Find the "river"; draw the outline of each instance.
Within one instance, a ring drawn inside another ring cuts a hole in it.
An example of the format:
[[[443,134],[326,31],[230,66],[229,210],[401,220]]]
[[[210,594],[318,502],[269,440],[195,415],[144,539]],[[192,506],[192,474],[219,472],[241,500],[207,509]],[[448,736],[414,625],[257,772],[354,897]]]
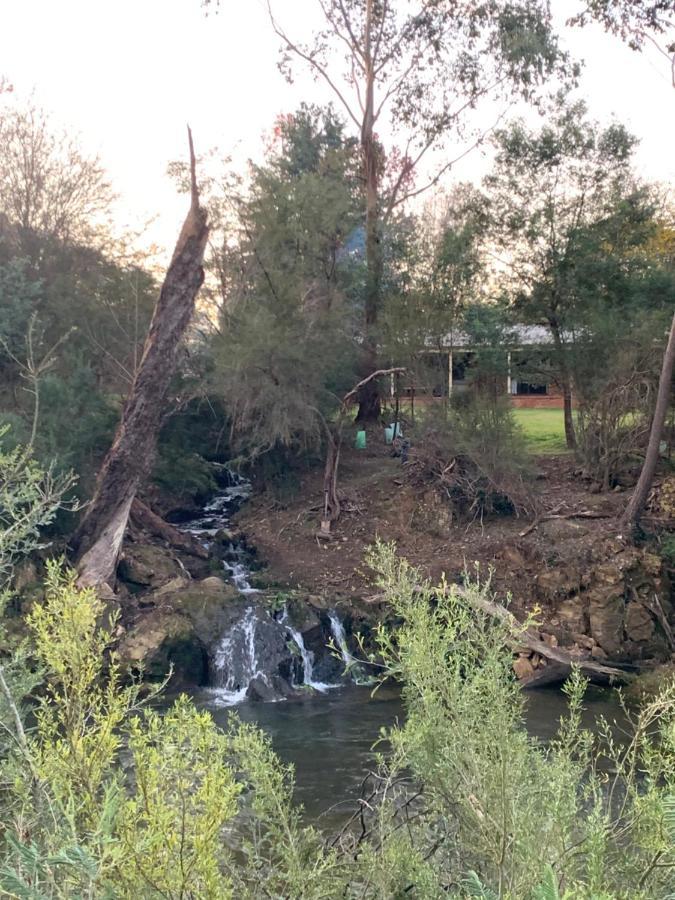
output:
[[[242,720],[258,725],[271,736],[274,748],[282,760],[295,766],[296,800],[304,806],[306,820],[330,831],[339,827],[354,808],[364,778],[373,763],[374,745],[379,741],[381,730],[403,719],[404,710],[399,689],[394,685],[382,687],[373,694],[372,688],[353,686],[275,703],[244,702],[233,709],[214,706],[208,694],[197,695],[197,702],[210,710],[216,721],[223,725],[234,710]],[[559,719],[565,714],[567,707],[566,695],[552,688],[526,692],[526,725],[531,734],[546,742],[555,735]],[[622,716],[616,693],[612,690],[590,687],[585,700],[584,724],[592,730],[598,717],[621,720]]]
[[[276,624],[282,632],[287,629],[299,647],[305,688],[289,699],[263,703],[245,700],[249,681],[260,676],[261,659],[256,658],[254,639],[256,626],[251,607],[237,626],[223,637],[219,652],[228,658],[219,661],[216,653],[216,668],[231,665],[233,656],[240,657],[235,679],[232,674],[219,687],[194,695],[199,706],[209,709],[217,723],[224,724],[234,709],[241,719],[259,726],[270,735],[275,750],[283,761],[294,765],[296,785],[296,800],[304,807],[306,820],[329,830],[337,828],[354,808],[364,778],[373,764],[374,750],[382,731],[401,720],[405,714],[399,688],[394,685],[380,687],[377,691],[358,685],[328,685],[312,681],[311,660],[300,635],[285,619],[286,612]],[[250,483],[232,476],[232,483],[212,500],[198,517],[182,524],[183,528],[209,545],[219,529],[229,528],[231,515],[249,495]],[[553,688],[526,692],[525,724],[531,734],[546,743],[554,736],[560,718],[567,710],[566,696]],[[622,713],[615,691],[591,687],[586,694],[584,724],[592,730],[598,717],[621,721]],[[257,592],[250,585],[246,549],[235,540],[224,568],[240,592],[254,603]],[[330,619],[337,646],[345,644],[339,622],[335,613]],[[269,616],[263,612],[260,618],[270,627]],[[343,649],[343,658],[349,658],[346,644]],[[320,690],[308,690],[312,684]]]

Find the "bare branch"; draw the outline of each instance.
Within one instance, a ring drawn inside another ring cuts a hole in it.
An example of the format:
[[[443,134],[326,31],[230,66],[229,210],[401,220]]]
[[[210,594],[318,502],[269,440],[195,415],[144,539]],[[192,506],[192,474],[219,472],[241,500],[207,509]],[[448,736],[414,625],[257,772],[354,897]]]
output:
[[[267,0],[268,13],[273,29],[286,45],[287,49],[306,61],[326,82],[331,88],[342,104],[348,115],[358,128],[361,128],[361,123],[354,113],[351,107],[338,87],[328,74],[325,68],[319,64],[315,57],[305,51],[298,45],[292,42],[277,23],[272,11],[271,4],[271,0]]]

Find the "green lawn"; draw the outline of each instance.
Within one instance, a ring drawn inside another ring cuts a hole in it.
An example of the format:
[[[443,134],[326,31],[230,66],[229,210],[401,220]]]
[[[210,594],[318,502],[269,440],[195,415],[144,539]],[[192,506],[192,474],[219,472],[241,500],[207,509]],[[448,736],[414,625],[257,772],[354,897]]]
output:
[[[530,451],[534,454],[554,454],[567,452],[564,431],[563,411],[559,409],[515,409],[514,413],[517,421],[524,430]]]

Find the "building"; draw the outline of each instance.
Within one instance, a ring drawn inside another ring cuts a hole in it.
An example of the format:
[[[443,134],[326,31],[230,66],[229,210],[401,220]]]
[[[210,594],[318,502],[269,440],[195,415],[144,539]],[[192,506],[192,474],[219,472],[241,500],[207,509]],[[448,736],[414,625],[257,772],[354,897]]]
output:
[[[476,344],[466,333],[459,331],[450,333],[441,340],[439,348],[426,350],[420,360],[422,376],[415,385],[410,385],[404,390],[407,396],[414,396],[423,402],[432,398],[443,399],[476,389],[481,386],[508,397],[513,406],[519,408],[563,408],[562,392],[553,378],[550,363],[552,339],[549,329],[543,326],[516,325],[510,330],[502,348]],[[481,356],[485,359],[486,354],[490,355],[491,365],[479,367],[478,362]]]

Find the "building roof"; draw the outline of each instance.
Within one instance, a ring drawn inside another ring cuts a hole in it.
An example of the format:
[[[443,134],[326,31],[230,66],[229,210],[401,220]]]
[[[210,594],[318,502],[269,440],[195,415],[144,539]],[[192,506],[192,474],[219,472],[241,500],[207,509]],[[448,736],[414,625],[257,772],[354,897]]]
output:
[[[546,345],[552,342],[550,330],[545,326],[516,324],[504,331],[505,342],[527,346]],[[447,333],[440,342],[443,347],[453,347],[458,348],[475,346],[477,341],[461,329]]]

